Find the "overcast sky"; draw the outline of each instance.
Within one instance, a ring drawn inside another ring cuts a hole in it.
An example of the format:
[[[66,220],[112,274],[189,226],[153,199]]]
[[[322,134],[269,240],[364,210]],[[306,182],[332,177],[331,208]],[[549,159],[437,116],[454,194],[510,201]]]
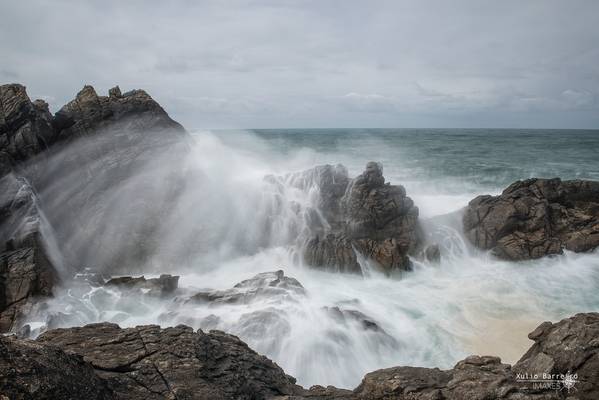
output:
[[[494,127],[599,128],[599,0],[431,1],[177,1],[22,1],[0,1],[0,83],[18,82],[26,85],[31,98],[45,98],[55,111],[86,84],[91,84],[102,94],[117,83],[123,91],[143,87],[176,119],[189,128],[328,127]]]

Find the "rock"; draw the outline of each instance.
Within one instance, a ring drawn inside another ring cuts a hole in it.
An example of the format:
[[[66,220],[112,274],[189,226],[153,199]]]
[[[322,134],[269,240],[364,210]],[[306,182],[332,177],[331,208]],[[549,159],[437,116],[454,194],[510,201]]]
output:
[[[19,163],[27,160],[46,149],[55,139],[56,134],[52,126],[52,117],[49,112],[46,103],[40,100],[32,103],[27,94],[24,86],[17,84],[0,85],[0,155],[5,160],[1,163],[7,164],[11,167]],[[5,166],[3,175],[11,170]]]
[[[439,263],[440,262],[441,254],[440,248],[438,244],[431,244],[427,246],[422,250],[421,256],[424,260],[435,263]]]
[[[107,382],[98,376],[90,364],[83,361],[82,357],[66,353],[58,348],[26,340],[18,340],[14,337],[0,335],[0,399],[44,400],[67,399],[111,400],[117,399],[112,390],[108,388]]]
[[[80,328],[58,329],[44,333],[37,339],[40,344],[51,344],[72,353],[78,354],[96,370],[98,376],[107,381],[119,399],[212,399],[216,400],[235,399],[263,399],[297,393],[302,389],[295,385],[295,380],[284,373],[275,363],[253,351],[237,337],[217,331],[206,333],[184,326],[162,329],[154,325],[123,329],[114,324],[103,323],[89,325]]]
[[[105,128],[109,128],[113,130],[138,132],[158,130],[184,133],[182,126],[170,118],[166,112],[143,90],[135,90],[122,94],[118,86],[109,90],[109,97],[99,96],[92,86],[86,85],[77,95],[75,99],[64,106],[56,113],[54,124],[58,133],[58,140],[67,140],[88,135],[95,134]]]
[[[305,290],[299,281],[294,278],[285,276],[282,270],[271,272],[266,272],[258,274],[251,278],[243,281],[237,284],[231,289],[199,292],[189,298],[192,301],[202,303],[210,303],[211,305],[228,304],[247,304],[257,299],[267,298],[270,301],[295,301],[296,297],[300,297],[305,296]]]
[[[162,329],[153,325],[122,329],[115,324],[101,323],[78,328],[58,329],[43,333],[35,342],[0,336],[0,394],[29,399],[71,398],[112,399],[202,399],[231,400],[235,399],[320,400],[501,400],[547,400],[551,399],[592,400],[599,398],[599,345],[599,313],[579,314],[556,323],[545,322],[528,336],[536,342],[513,368],[492,356],[471,356],[459,362],[450,370],[404,366],[382,369],[366,374],[360,385],[352,391],[332,387],[314,386],[307,390],[300,387],[273,362],[251,350],[236,337],[217,331],[206,333],[183,326]],[[529,379],[543,379],[551,381],[550,385],[535,387]],[[561,377],[566,374],[574,378],[566,385]]]
[[[550,179],[535,179],[514,182],[498,196],[480,196],[471,201],[465,211],[463,223],[466,236],[476,246],[485,250],[491,250],[496,256],[508,260],[523,260],[534,259],[553,254],[560,254],[564,248],[576,252],[589,251],[599,246],[599,182],[578,180],[562,181],[558,178]]]
[[[16,323],[27,311],[30,299],[40,296],[50,296],[54,285],[58,280],[58,273],[48,251],[48,245],[42,232],[42,217],[35,192],[24,178],[17,178],[12,173],[0,179],[0,188],[4,189],[0,194],[0,333],[9,331],[16,327]]]
[[[407,270],[412,269],[408,254],[413,254],[422,246],[422,237],[418,223],[418,211],[402,186],[385,184],[381,164],[370,162],[363,173],[352,180],[348,179],[346,170],[342,167],[323,166],[304,172],[319,189],[321,200],[319,206],[329,225],[322,232],[318,231],[306,243],[304,253],[305,262],[309,265],[348,272],[362,273],[358,258],[358,252],[366,258],[374,261],[385,273],[390,274],[396,270]]]
[[[174,293],[178,287],[179,276],[173,276],[169,274],[163,274],[158,278],[153,278],[147,279],[143,276],[139,277],[134,277],[128,276],[113,278],[109,280],[105,283],[105,286],[115,286],[122,290],[139,290],[151,295],[165,295]]]
[[[589,313],[585,314],[578,314],[554,324],[547,322],[543,323],[527,336],[535,343],[513,367],[514,371],[521,374],[546,374],[556,376],[560,376],[567,373],[577,375],[574,394],[580,398],[594,399],[599,397],[599,313]]]
[[[158,219],[165,211],[182,184],[182,177],[147,176],[145,182],[137,181],[135,189],[137,196],[119,207],[135,221],[111,221],[110,229],[103,229],[102,225],[108,220],[106,210],[113,205],[115,189],[134,176],[139,177],[138,171],[151,163],[160,164],[160,155],[168,154],[182,162],[187,151],[186,132],[144,90],[135,90],[122,94],[117,86],[111,90],[108,96],[99,96],[91,86],[85,86],[77,96],[54,115],[50,114],[47,103],[41,100],[31,102],[22,84],[0,85],[0,177],[12,172],[27,179],[38,194],[50,223],[54,228],[68,265],[94,265],[107,271],[112,265],[125,263],[134,268],[147,261],[154,249],[158,248],[157,240],[153,234],[158,228]],[[164,205],[156,200],[154,179],[164,179],[169,183],[167,188],[161,187]],[[108,251],[100,246],[88,246],[91,241],[98,241],[111,249],[115,248],[110,240],[125,244],[117,251]],[[100,238],[100,231],[107,236]]]

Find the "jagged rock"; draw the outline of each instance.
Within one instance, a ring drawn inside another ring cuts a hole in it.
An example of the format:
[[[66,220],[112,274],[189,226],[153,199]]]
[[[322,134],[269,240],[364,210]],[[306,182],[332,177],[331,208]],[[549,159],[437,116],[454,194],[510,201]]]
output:
[[[9,331],[26,311],[29,305],[29,300],[37,296],[49,296],[58,277],[56,269],[48,254],[47,247],[42,234],[41,220],[42,216],[38,206],[35,192],[24,178],[17,178],[12,173],[0,179],[0,188],[4,189],[0,194],[0,333]]]
[[[535,179],[514,182],[498,196],[480,196],[471,201],[465,211],[463,222],[466,235],[473,244],[482,249],[491,250],[498,257],[509,260],[523,260],[539,258],[547,255],[560,254],[564,248],[576,252],[589,251],[599,246],[599,182],[578,180],[562,181],[558,178],[550,179]]]
[[[75,99],[64,106],[56,113],[54,124],[58,132],[58,140],[70,139],[97,133],[101,129],[107,127],[113,130],[130,131],[172,130],[181,133],[185,132],[181,125],[171,119],[165,111],[143,90],[135,90],[122,94],[118,86],[110,90],[109,97],[99,96],[92,86],[86,85],[77,95]]]
[[[123,329],[114,324],[103,323],[89,325],[80,328],[58,329],[44,333],[38,339],[38,343],[55,345],[65,350],[82,356],[85,361],[91,364],[101,378],[105,379],[120,399],[148,399],[212,399],[217,400],[234,399],[247,400],[271,398],[275,396],[291,395],[300,391],[293,378],[286,375],[275,363],[253,351],[237,337],[217,331],[206,333],[184,326],[162,329],[154,325]]]
[[[125,399],[129,400],[198,399],[232,400],[243,399],[312,400],[534,400],[593,400],[599,398],[599,313],[579,314],[556,323],[545,322],[528,336],[536,342],[513,368],[492,356],[469,356],[448,370],[416,367],[396,367],[379,370],[366,374],[360,385],[352,391],[330,387],[314,386],[307,390],[301,388],[274,363],[250,349],[236,337],[217,331],[195,333],[191,328],[184,326],[162,329],[154,325],[123,329],[108,323],[94,324],[79,328],[57,329],[44,333],[34,342],[0,337],[0,394],[35,393],[21,398],[58,398]],[[536,374],[551,374],[539,379],[554,379],[552,385],[534,386],[526,377]],[[575,378],[567,387],[560,376],[568,373]],[[94,369],[97,377],[90,374]]]
[[[112,390],[108,387],[107,382],[99,377],[89,363],[84,362],[81,356],[69,354],[58,348],[26,340],[18,340],[13,337],[0,336],[0,399],[43,400],[70,399],[108,400],[117,399]]]
[[[0,85],[0,159],[5,160],[0,163],[6,165],[0,169],[3,175],[9,172],[11,167],[18,163],[25,161],[49,147],[56,137],[52,124],[52,118],[45,102],[38,100],[33,104],[27,94],[24,86],[17,84]]]
[[[247,304],[259,298],[267,298],[273,301],[285,300],[294,301],[296,297],[305,295],[305,290],[299,281],[294,278],[283,275],[285,271],[279,270],[272,272],[266,272],[258,274],[251,278],[243,281],[237,284],[231,289],[225,290],[205,291],[199,292],[189,298],[192,301],[202,303],[210,303],[211,305],[228,304]]]
[[[122,277],[112,278],[105,283],[105,286],[114,286],[120,289],[131,290],[136,290],[147,291],[148,294],[153,295],[165,295],[174,293],[178,287],[179,276],[173,276],[169,274],[163,274],[156,278],[147,279],[143,276],[137,277],[126,276]]]
[[[568,373],[577,375],[574,394],[580,398],[586,398],[590,399],[599,398],[599,313],[588,313],[586,314],[578,314],[573,317],[565,319],[557,323],[545,322],[527,336],[535,343],[513,367],[514,371],[521,374],[546,374],[556,376]]]
[[[357,252],[374,261],[388,274],[396,270],[409,270],[411,265],[408,255],[415,252],[422,244],[421,233],[418,224],[418,211],[402,186],[386,184],[381,164],[369,161],[364,172],[353,180],[348,180],[346,171],[343,167],[321,166],[304,173],[318,186],[321,198],[321,208],[330,226],[322,232],[318,232],[305,244],[304,259],[310,265],[357,273],[361,273]]]
[[[107,220],[106,211],[114,198],[107,193],[115,193],[116,188],[149,163],[160,163],[160,154],[176,154],[175,159],[182,161],[188,149],[185,140],[186,134],[183,128],[176,122],[143,90],[135,90],[122,94],[118,87],[111,89],[109,96],[99,96],[91,86],[85,86],[74,99],[52,116],[46,103],[41,100],[31,102],[22,84],[0,85],[0,178],[12,171],[27,178],[40,197],[50,223],[54,227],[68,265],[91,265],[106,270],[118,262],[134,267],[145,262],[159,245],[153,234],[158,228],[158,219],[182,185],[182,177],[147,177],[147,182],[138,181],[135,190],[138,196],[125,203],[127,214],[136,220],[134,228],[131,223],[112,222],[109,230],[100,228]],[[150,201],[154,179],[165,179],[170,186],[164,190],[164,204]],[[125,244],[114,254],[99,246],[88,246],[89,242],[100,240],[98,230],[107,236],[100,239],[104,245],[112,240]]]

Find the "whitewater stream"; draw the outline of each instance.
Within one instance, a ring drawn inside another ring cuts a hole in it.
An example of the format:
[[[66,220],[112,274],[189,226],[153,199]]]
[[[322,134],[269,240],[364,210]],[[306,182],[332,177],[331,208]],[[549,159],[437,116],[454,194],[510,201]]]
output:
[[[35,332],[45,327],[47,315],[63,315],[54,319],[53,328],[110,320],[124,327],[142,324],[173,325],[183,323],[202,329],[219,329],[239,336],[258,352],[274,360],[303,386],[318,384],[349,388],[357,386],[365,373],[380,368],[402,365],[448,368],[469,354],[497,355],[510,364],[516,361],[532,343],[526,335],[545,319],[554,321],[578,312],[599,311],[599,253],[569,254],[527,262],[504,262],[472,247],[462,235],[460,210],[479,194],[497,194],[513,181],[535,176],[548,177],[599,179],[599,136],[596,132],[574,131],[340,130],[195,132],[185,166],[188,176],[185,187],[165,217],[160,232],[160,250],[144,272],[146,278],[165,273],[180,275],[178,299],[125,295],[111,288],[66,285],[27,321]],[[306,233],[307,210],[316,207],[319,191],[308,181],[298,184],[295,173],[321,164],[344,164],[352,178],[361,173],[369,160],[382,162],[386,181],[403,185],[419,209],[424,230],[441,246],[441,263],[414,262],[414,271],[389,279],[362,259],[363,276],[320,271],[302,265],[300,240]],[[280,270],[300,282],[305,290],[258,297],[242,304],[215,304],[185,301],[191,294],[207,290],[226,290],[258,273]],[[126,190],[127,183],[111,196],[126,202],[136,191]],[[186,262],[174,264],[164,255],[186,250]],[[359,319],[341,318],[335,310],[350,310]],[[114,219],[127,219],[115,200]],[[167,180],[161,171],[155,181],[157,189]],[[170,168],[167,162],[158,164],[160,171]],[[131,274],[124,265],[122,275]]]

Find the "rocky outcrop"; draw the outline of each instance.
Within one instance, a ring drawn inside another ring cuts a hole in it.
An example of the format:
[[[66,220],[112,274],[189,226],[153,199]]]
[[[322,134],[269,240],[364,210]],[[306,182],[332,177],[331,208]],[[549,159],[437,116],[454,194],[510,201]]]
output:
[[[58,280],[58,272],[48,253],[49,244],[45,242],[42,231],[43,216],[38,206],[35,192],[24,178],[18,178],[10,174],[0,178],[0,186],[3,190],[0,194],[0,332],[5,332],[11,330],[19,319],[26,313],[30,300],[39,296],[51,296],[53,284]]]
[[[76,98],[54,115],[50,113],[47,103],[41,100],[31,101],[21,84],[0,85],[0,333],[10,329],[31,297],[50,295],[60,267],[76,271],[97,261],[101,267],[118,257],[120,263],[136,260],[143,262],[142,252],[155,245],[150,236],[156,228],[156,215],[165,212],[160,204],[145,204],[143,200],[152,182],[137,182],[135,198],[118,207],[130,207],[128,215],[137,216],[143,222],[127,230],[116,222],[111,225],[117,227],[107,232],[102,226],[107,223],[106,209],[113,206],[106,196],[130,178],[133,172],[154,158],[161,151],[176,150],[184,154],[185,144],[180,140],[186,133],[145,91],[135,90],[122,95],[118,87],[111,89],[109,96],[98,96],[92,86],[85,86]],[[101,246],[88,246],[99,240],[98,229],[116,240],[128,239],[120,252],[100,259],[107,251]],[[169,192],[176,196],[177,179],[172,179],[173,187]]]
[[[565,181],[555,179],[530,179],[513,183],[498,196],[480,196],[471,201],[465,211],[463,222],[466,235],[473,244],[481,249],[490,250],[499,257],[508,260],[521,260],[534,259],[553,254],[559,254],[565,249],[577,252],[589,251],[599,246],[599,182],[577,180]]]
[[[109,91],[109,96],[98,96],[95,90],[92,86],[87,85],[77,94],[76,98],[61,108],[56,114],[53,122],[57,132],[57,140],[71,140],[78,137],[95,134],[105,128],[122,131],[124,133],[156,131],[172,131],[184,133],[183,127],[169,117],[167,113],[144,90],[135,90],[122,94],[118,86]]]
[[[563,374],[576,375],[573,394],[581,399],[585,398],[590,399],[599,397],[599,313],[587,313],[574,316],[556,323],[544,322],[527,336],[535,343],[518,362],[514,365],[513,370],[520,375],[533,374],[557,377],[557,379],[564,379]]]
[[[236,337],[217,331],[207,333],[184,326],[162,329],[154,325],[123,329],[108,323],[94,324],[79,328],[59,329],[46,332],[34,342],[0,337],[0,394],[11,398],[38,399],[60,398],[119,399],[191,399],[366,400],[498,400],[551,399],[590,400],[599,398],[599,347],[596,342],[599,332],[599,313],[587,313],[568,318],[556,323],[545,322],[528,336],[536,342],[513,368],[492,356],[471,356],[459,362],[450,370],[415,367],[394,367],[368,373],[354,391],[314,385],[308,391],[300,387],[273,362],[255,353]]]
[[[52,117],[45,102],[38,100],[32,103],[27,94],[24,86],[17,84],[0,85],[0,177],[9,172],[14,165],[25,161],[48,148],[56,140],[56,132],[52,125]]]
[[[319,208],[327,222],[306,244],[303,257],[308,265],[358,273],[362,273],[358,259],[359,254],[373,261],[387,273],[399,270],[409,270],[411,265],[408,255],[416,252],[422,241],[418,223],[418,210],[402,186],[385,183],[382,166],[374,162],[370,162],[363,173],[351,181],[347,176],[347,172],[343,167],[321,166],[307,172],[309,176],[315,176],[319,179],[313,179],[319,190],[320,198]]]
[[[200,331],[196,332],[185,326],[162,329],[157,326],[145,326],[123,329],[114,324],[103,323],[76,328],[54,330],[43,334],[37,341],[43,344],[52,344],[68,352],[78,354],[95,369],[99,377],[105,380],[114,391],[119,399],[212,399],[216,400],[235,399],[263,399],[293,394],[300,390],[294,379],[288,376],[275,364],[265,357],[257,354],[238,338],[218,331],[207,333]]]

